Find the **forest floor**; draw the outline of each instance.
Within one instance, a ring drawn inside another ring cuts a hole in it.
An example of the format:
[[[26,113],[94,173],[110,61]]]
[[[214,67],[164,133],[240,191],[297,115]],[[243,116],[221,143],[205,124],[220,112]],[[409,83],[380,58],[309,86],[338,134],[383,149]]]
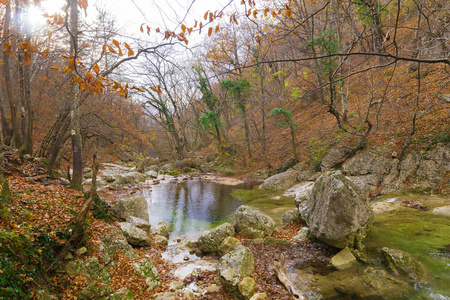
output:
[[[81,275],[69,277],[59,266],[53,267],[52,264],[70,235],[70,229],[86,198],[85,193],[71,189],[60,179],[47,175],[45,168],[39,159],[31,159],[23,164],[13,153],[5,153],[6,161],[5,176],[8,181],[12,195],[10,206],[0,216],[0,299],[33,299],[39,289],[46,288],[52,290],[62,299],[75,299],[79,290],[86,286],[88,280]],[[300,258],[303,263],[314,262],[326,266],[335,251],[323,244],[310,241],[288,245],[267,245],[237,237],[242,239],[243,244],[251,249],[255,258],[255,271],[251,276],[256,280],[258,292],[265,292],[272,299],[291,299],[290,295],[278,280],[273,270],[274,257],[277,258],[282,251],[287,262],[293,263]],[[132,291],[135,299],[153,299],[155,294],[169,291],[171,282],[178,279],[171,274],[176,265],[161,258],[161,254],[166,248],[161,246],[149,246],[134,249],[139,256],[150,255],[161,277],[161,286],[150,292],[143,288],[146,284],[142,277],[133,274],[133,261],[124,255],[118,254],[114,270],[110,270],[111,276],[111,286],[115,288],[127,288]],[[85,246],[88,252],[82,256],[86,258],[97,254],[101,236],[105,235],[111,226],[117,226],[118,220],[114,219],[107,221],[96,218],[90,212],[87,219],[87,232],[80,246]],[[194,281],[202,289],[215,284],[220,285],[217,272],[202,272],[196,276],[191,276],[184,279],[185,286]],[[276,231],[273,236],[280,239],[289,240],[301,229],[302,224],[290,224]],[[221,289],[205,295],[199,299],[234,299]],[[117,198],[117,191],[99,192],[100,199],[111,204]]]

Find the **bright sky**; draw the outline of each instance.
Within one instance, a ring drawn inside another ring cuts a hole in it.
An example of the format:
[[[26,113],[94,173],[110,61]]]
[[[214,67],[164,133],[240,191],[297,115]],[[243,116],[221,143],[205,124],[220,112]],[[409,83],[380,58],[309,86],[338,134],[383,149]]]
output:
[[[88,0],[88,18],[95,16],[95,8],[96,5],[110,11],[115,17],[119,27],[126,26],[127,28],[136,27],[136,31],[139,31],[140,24],[145,23],[154,28],[159,27],[166,29],[171,29],[184,18],[189,7],[189,13],[187,16],[187,25],[195,19],[200,20],[205,12],[208,10],[214,11],[219,10],[231,0]],[[32,8],[30,12],[30,17],[35,25],[42,26],[46,23],[42,15],[44,11],[49,14],[62,11],[60,10],[64,5],[67,0],[41,0],[41,9],[36,7]]]

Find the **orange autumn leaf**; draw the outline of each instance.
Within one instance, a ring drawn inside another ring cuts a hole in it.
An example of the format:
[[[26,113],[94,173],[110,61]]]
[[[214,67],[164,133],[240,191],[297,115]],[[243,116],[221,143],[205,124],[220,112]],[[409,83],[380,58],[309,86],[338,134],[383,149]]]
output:
[[[93,67],[94,72],[98,75],[100,70],[99,66],[97,65],[99,64],[95,64]]]

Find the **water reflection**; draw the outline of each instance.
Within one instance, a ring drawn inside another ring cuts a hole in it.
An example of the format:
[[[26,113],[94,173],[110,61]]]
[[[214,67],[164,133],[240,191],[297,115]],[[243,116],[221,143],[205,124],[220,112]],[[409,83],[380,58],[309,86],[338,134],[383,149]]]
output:
[[[194,179],[180,181],[163,181],[149,189],[143,191],[143,196],[148,200],[149,221],[152,226],[156,225],[161,220],[166,222],[170,227],[172,236],[183,235],[204,231],[210,229],[213,223],[217,224],[226,221],[242,203],[242,202],[231,196],[231,191],[237,187]]]

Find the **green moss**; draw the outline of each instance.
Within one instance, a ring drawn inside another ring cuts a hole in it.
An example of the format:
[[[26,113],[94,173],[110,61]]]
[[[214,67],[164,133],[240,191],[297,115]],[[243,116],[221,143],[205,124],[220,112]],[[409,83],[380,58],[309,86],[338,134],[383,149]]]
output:
[[[134,268],[135,268],[134,272],[146,278],[146,282],[148,285],[148,290],[152,290],[161,285],[159,276],[158,272],[156,268],[153,264],[150,259],[150,257],[146,256],[146,257],[139,261],[134,264]]]
[[[369,251],[376,251],[382,247],[386,247],[394,249],[399,249],[408,252],[416,259],[427,267],[431,272],[432,280],[431,284],[433,292],[449,296],[447,282],[450,282],[450,268],[448,254],[443,253],[443,249],[450,244],[450,230],[448,217],[433,214],[431,209],[426,211],[400,206],[400,209],[390,212],[377,214],[370,232],[364,243]],[[431,208],[448,204],[450,200],[435,196],[411,195],[399,196],[396,202],[400,203],[405,200],[414,201]],[[382,201],[389,197],[382,197]]]

